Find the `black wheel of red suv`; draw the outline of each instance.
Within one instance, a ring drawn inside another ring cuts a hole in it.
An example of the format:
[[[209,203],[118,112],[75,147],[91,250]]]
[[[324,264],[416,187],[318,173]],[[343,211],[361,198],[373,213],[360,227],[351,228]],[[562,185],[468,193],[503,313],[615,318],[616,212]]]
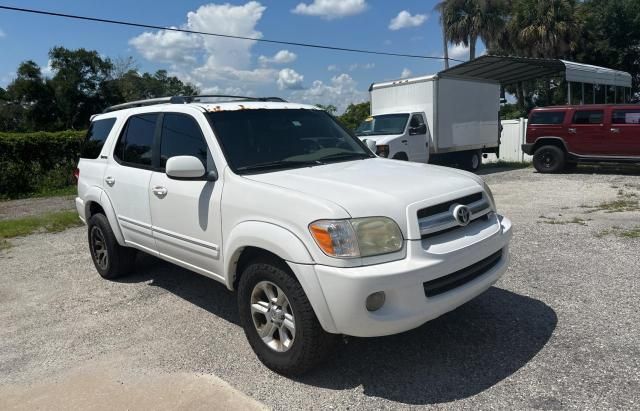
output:
[[[104,279],[113,279],[129,273],[133,267],[136,255],[135,249],[119,245],[109,224],[107,217],[103,214],[95,214],[88,219],[88,239],[91,256],[97,271]]]
[[[240,320],[249,343],[261,362],[274,371],[286,375],[299,375],[308,371],[324,359],[337,339],[337,335],[329,334],[323,330],[300,284],[285,264],[275,260],[263,259],[249,263],[243,271],[238,285],[237,296]]]
[[[536,170],[541,173],[554,173],[562,171],[564,168],[566,160],[564,151],[559,147],[551,145],[547,145],[539,148],[535,151],[533,159],[533,164]]]

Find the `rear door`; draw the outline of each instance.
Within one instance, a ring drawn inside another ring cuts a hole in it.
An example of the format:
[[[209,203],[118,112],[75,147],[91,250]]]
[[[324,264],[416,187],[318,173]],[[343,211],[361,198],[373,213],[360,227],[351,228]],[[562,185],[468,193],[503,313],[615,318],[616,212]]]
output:
[[[159,253],[163,257],[188,268],[209,276],[221,278],[222,268],[221,257],[221,216],[222,174],[217,181],[195,180],[178,180],[170,178],[165,174],[166,161],[171,157],[185,155],[198,157],[208,171],[216,170],[213,159],[202,130],[210,130],[204,118],[200,113],[200,121],[188,114],[167,112],[162,115],[159,149],[159,168],[153,172],[150,184],[150,201],[154,235]]]
[[[611,122],[609,130],[610,139],[615,140],[615,155],[620,156],[640,156],[640,108],[612,108]]]
[[[150,253],[155,253],[155,244],[152,232],[152,227],[149,203],[149,185],[152,174],[152,160],[154,141],[159,115],[154,113],[130,116],[121,132],[104,174],[104,187],[114,209],[125,240],[129,244],[134,245]]]
[[[565,139],[569,152],[580,155],[589,156],[599,156],[611,154],[611,148],[605,128],[604,113],[604,109],[575,109],[572,114]]]

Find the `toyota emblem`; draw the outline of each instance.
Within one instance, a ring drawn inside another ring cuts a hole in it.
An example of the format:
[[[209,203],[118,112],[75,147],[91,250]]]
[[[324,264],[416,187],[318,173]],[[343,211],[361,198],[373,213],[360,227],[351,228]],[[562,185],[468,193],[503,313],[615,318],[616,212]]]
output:
[[[465,205],[456,205],[453,210],[453,214],[454,218],[460,226],[465,226],[469,224],[471,217],[471,212],[469,208]]]

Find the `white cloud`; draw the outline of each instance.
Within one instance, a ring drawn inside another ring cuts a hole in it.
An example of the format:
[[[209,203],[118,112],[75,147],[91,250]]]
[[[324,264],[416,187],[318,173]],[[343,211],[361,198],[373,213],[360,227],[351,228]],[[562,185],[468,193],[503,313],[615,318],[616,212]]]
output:
[[[338,71],[338,66],[334,65],[329,65],[327,68],[327,69],[329,72],[333,72]]]
[[[6,33],[0,28],[0,38],[2,38],[6,37]]]
[[[262,55],[258,58],[259,63],[264,66],[271,64],[285,64],[293,62],[297,59],[297,55],[294,53],[287,50],[279,50],[273,57],[269,57]]]
[[[52,66],[52,62],[51,59],[49,59],[46,66],[41,68],[41,72],[44,77],[49,77],[47,78],[53,77],[56,73]]]
[[[304,76],[298,73],[294,69],[286,68],[279,71],[277,83],[280,90],[286,90],[284,89],[295,90],[299,90],[303,88],[302,84],[304,79]]]
[[[450,46],[448,50],[449,57],[454,59],[463,60],[467,60],[469,56],[469,48],[463,45],[465,44],[461,43],[459,44]]]
[[[375,65],[374,63],[368,63],[364,64],[352,64],[349,66],[349,70],[352,71],[359,70],[357,69],[367,70],[372,69],[376,66]]]
[[[213,86],[211,82],[216,81],[235,82],[239,83],[252,82],[262,83],[276,81],[279,71],[266,68],[251,68],[252,56],[251,50],[256,41],[239,40],[194,34],[165,31],[161,30],[154,33],[146,32],[130,40],[130,44],[147,60],[158,62],[169,63],[174,74],[187,81],[192,82],[204,90]],[[266,8],[256,1],[251,1],[243,5],[219,4],[206,4],[187,14],[187,22],[180,27],[195,31],[214,32],[230,35],[255,38],[261,38],[263,34],[255,29]],[[237,87],[233,83],[230,87]]]
[[[318,16],[328,19],[335,19],[358,14],[366,10],[367,5],[365,0],[314,0],[311,4],[303,3],[299,3],[292,11],[292,13],[305,15]]]
[[[192,63],[196,61],[195,52],[201,48],[203,44],[200,36],[180,32],[168,31],[160,31],[155,33],[146,32],[130,40],[129,44],[135,47],[138,52],[146,59],[151,61],[177,64]]]
[[[406,10],[402,10],[399,14],[390,21],[388,28],[391,30],[399,30],[404,28],[417,27],[423,24],[427,19],[429,15],[423,14],[410,15],[412,14]]]
[[[313,104],[321,104],[325,105],[332,104],[337,107],[338,113],[342,113],[350,103],[359,103],[367,100],[368,96],[366,92],[357,90],[357,84],[352,77],[345,73],[334,76],[328,85],[319,80],[314,81],[311,87],[307,89],[294,92],[291,95],[292,100]]]
[[[413,73],[412,72],[410,69],[406,68],[404,68],[402,72],[400,77],[403,79],[411,77]]]

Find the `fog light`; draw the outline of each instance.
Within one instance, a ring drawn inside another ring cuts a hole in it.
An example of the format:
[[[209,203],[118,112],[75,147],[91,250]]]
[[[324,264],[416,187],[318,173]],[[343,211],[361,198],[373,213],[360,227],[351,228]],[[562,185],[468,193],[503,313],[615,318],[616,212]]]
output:
[[[368,311],[375,311],[379,309],[384,305],[386,297],[384,291],[380,291],[372,294],[367,297],[366,302],[366,307]]]

